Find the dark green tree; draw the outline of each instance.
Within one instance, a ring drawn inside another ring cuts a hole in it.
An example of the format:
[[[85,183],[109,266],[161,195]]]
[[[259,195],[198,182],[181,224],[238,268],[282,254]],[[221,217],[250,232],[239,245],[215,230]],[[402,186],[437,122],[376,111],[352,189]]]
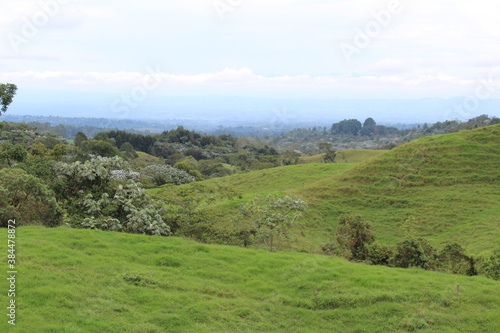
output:
[[[78,132],[75,136],[74,141],[74,145],[78,147],[80,147],[82,145],[83,141],[87,141],[88,139],[86,135],[82,132]]]
[[[0,115],[6,112],[9,106],[12,102],[15,95],[17,91],[17,87],[15,84],[7,83],[5,84],[0,84],[0,105],[1,103]]]
[[[363,260],[367,259],[368,251],[368,245],[374,242],[375,236],[371,229],[371,225],[363,220],[361,216],[347,215],[343,215],[339,217],[336,235],[336,239],[340,249],[346,249],[350,251],[351,255],[351,259],[358,260]]]
[[[6,227],[6,222],[10,219],[16,219],[17,225],[26,225],[41,224],[47,226],[56,226],[60,224],[62,220],[62,213],[56,200],[53,192],[38,178],[28,174],[23,170],[15,168],[5,168],[0,170],[0,222],[2,227]]]
[[[0,147],[0,160],[2,160],[6,162],[9,166],[11,166],[16,162],[22,162],[26,160],[28,156],[28,152],[27,151],[23,146],[19,145],[13,145],[9,143],[7,143]]]

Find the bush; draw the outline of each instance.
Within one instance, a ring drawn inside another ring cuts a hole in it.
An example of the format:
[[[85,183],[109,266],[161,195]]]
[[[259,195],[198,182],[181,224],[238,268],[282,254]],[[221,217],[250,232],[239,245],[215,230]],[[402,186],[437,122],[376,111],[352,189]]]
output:
[[[375,238],[374,234],[371,230],[371,225],[363,221],[360,216],[346,215],[339,216],[336,238],[340,250],[347,249],[351,254],[351,259],[358,260],[363,260],[367,259],[368,253],[368,245],[374,242]]]
[[[490,257],[486,259],[483,265],[484,274],[488,277],[496,280],[500,280],[500,248],[497,248]]]
[[[474,263],[473,259],[465,254],[465,249],[457,243],[453,243],[445,246],[439,255],[441,266],[444,270],[455,274],[470,275],[476,275],[475,272]]]
[[[100,199],[95,199],[92,194],[88,194],[83,203],[83,205],[91,217],[86,218],[81,225],[85,228],[94,229],[153,235],[167,236],[171,234],[169,226],[164,221],[161,215],[165,213],[165,208],[151,199],[139,185],[131,180],[126,185],[119,185],[112,197],[105,192]]]
[[[186,172],[173,167],[168,165],[151,165],[142,169],[141,172],[143,175],[151,177],[158,187],[166,184],[170,184],[179,185],[190,183],[195,181],[195,178]]]
[[[62,220],[62,212],[56,200],[53,192],[39,179],[31,175],[27,174],[24,170],[11,168],[0,169],[0,222],[2,227],[6,227],[8,219],[16,219],[17,225],[39,224],[51,227],[60,225]]]
[[[409,238],[397,244],[396,250],[391,262],[394,266],[404,268],[419,267],[425,269],[434,269],[438,267],[437,255],[435,250],[428,242],[428,241],[422,238]]]

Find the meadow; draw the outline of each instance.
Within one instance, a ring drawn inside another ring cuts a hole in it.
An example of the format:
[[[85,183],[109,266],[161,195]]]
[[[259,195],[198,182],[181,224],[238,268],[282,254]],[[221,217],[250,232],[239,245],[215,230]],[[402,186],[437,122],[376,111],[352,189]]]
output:
[[[15,328],[8,325],[6,316],[0,323],[0,331],[34,332],[313,332],[495,332],[500,324],[500,282],[480,277],[469,277],[410,269],[401,269],[353,264],[339,258],[303,253],[276,253],[228,246],[200,244],[183,238],[148,236],[66,228],[48,228],[32,226],[17,229],[18,270],[16,292],[17,315]],[[9,300],[2,291],[0,301],[6,307]],[[9,288],[5,279],[1,279],[0,288],[5,291]],[[6,253],[6,245],[2,245],[2,252]],[[6,240],[5,228],[1,237]]]

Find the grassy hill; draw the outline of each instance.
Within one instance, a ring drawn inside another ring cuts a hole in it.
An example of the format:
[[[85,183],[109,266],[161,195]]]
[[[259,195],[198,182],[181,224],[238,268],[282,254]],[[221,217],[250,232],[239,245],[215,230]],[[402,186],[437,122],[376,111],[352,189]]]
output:
[[[474,255],[489,254],[500,238],[500,203],[500,124],[470,131],[421,138],[390,151],[384,152],[366,159],[362,163],[310,164],[283,167],[210,180],[203,183],[210,185],[223,183],[232,185],[244,194],[243,202],[255,194],[268,193],[279,193],[297,195],[310,203],[310,209],[305,214],[288,245],[289,249],[319,252],[321,244],[328,242],[336,228],[337,220],[340,215],[346,213],[361,215],[373,224],[378,241],[387,245],[395,245],[405,235],[403,227],[406,221],[411,221],[411,227],[416,236],[423,236],[439,248],[448,243],[459,242]],[[239,202],[225,200],[218,203],[214,209],[232,215]],[[155,195],[161,199],[161,190]]]
[[[357,149],[352,149],[348,150],[338,151],[335,161],[337,163],[360,163],[365,161],[375,156],[377,156],[387,151],[384,150],[379,150]],[[300,157],[299,163],[323,163],[323,158],[325,154],[319,154],[314,156],[306,157]]]
[[[500,325],[500,282],[478,277],[468,277],[417,270],[409,270],[353,264],[338,258],[302,253],[275,253],[224,246],[204,245],[180,238],[147,236],[63,228],[24,227],[17,230],[16,328],[10,326],[5,316],[0,323],[0,331],[39,332],[284,332],[404,332],[421,330],[427,332],[495,332]],[[9,301],[5,292],[1,292],[0,301],[6,308]],[[7,279],[0,279],[0,289],[8,290]],[[7,239],[7,229],[2,229],[2,239]],[[2,242],[2,253],[7,253],[6,242]],[[456,295],[456,284],[460,284],[460,295]]]

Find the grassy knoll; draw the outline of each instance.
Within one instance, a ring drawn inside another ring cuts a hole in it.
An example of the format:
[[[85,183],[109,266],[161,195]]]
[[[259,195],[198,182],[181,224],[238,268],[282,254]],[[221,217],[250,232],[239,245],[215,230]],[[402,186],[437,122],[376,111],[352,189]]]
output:
[[[342,213],[359,214],[372,223],[378,240],[387,245],[394,245],[404,237],[403,224],[409,220],[416,236],[423,236],[440,248],[448,243],[459,242],[474,255],[489,254],[500,238],[500,203],[500,124],[475,130],[422,138],[369,158],[362,163],[308,164],[271,169],[210,180],[203,184],[230,184],[244,194],[242,202],[256,194],[267,193],[279,193],[297,195],[310,203],[310,208],[304,215],[287,246],[291,249],[319,252],[321,244],[328,242],[336,228],[337,219]],[[225,201],[218,202],[214,209],[231,217],[241,201]],[[161,191],[156,193],[161,200]]]
[[[500,282],[478,277],[468,277],[417,270],[408,270],[352,264],[338,258],[302,253],[275,253],[224,246],[204,245],[180,238],[156,237],[64,228],[23,227],[17,230],[17,277],[16,294],[17,314],[16,327],[9,326],[5,315],[0,324],[0,332],[11,332],[261,332],[403,332],[420,330],[424,332],[494,332],[500,326]],[[9,300],[2,291],[0,301],[6,307]],[[8,290],[6,280],[1,278],[0,289]],[[460,295],[456,296],[456,284],[460,284]],[[6,240],[7,231],[2,229],[2,239]],[[3,253],[7,253],[5,241],[1,247]]]
[[[386,152],[385,150],[379,150],[357,149],[346,150],[338,151],[335,161],[337,163],[360,163]],[[313,155],[315,156],[305,157],[301,157],[299,163],[322,163],[324,154]]]

